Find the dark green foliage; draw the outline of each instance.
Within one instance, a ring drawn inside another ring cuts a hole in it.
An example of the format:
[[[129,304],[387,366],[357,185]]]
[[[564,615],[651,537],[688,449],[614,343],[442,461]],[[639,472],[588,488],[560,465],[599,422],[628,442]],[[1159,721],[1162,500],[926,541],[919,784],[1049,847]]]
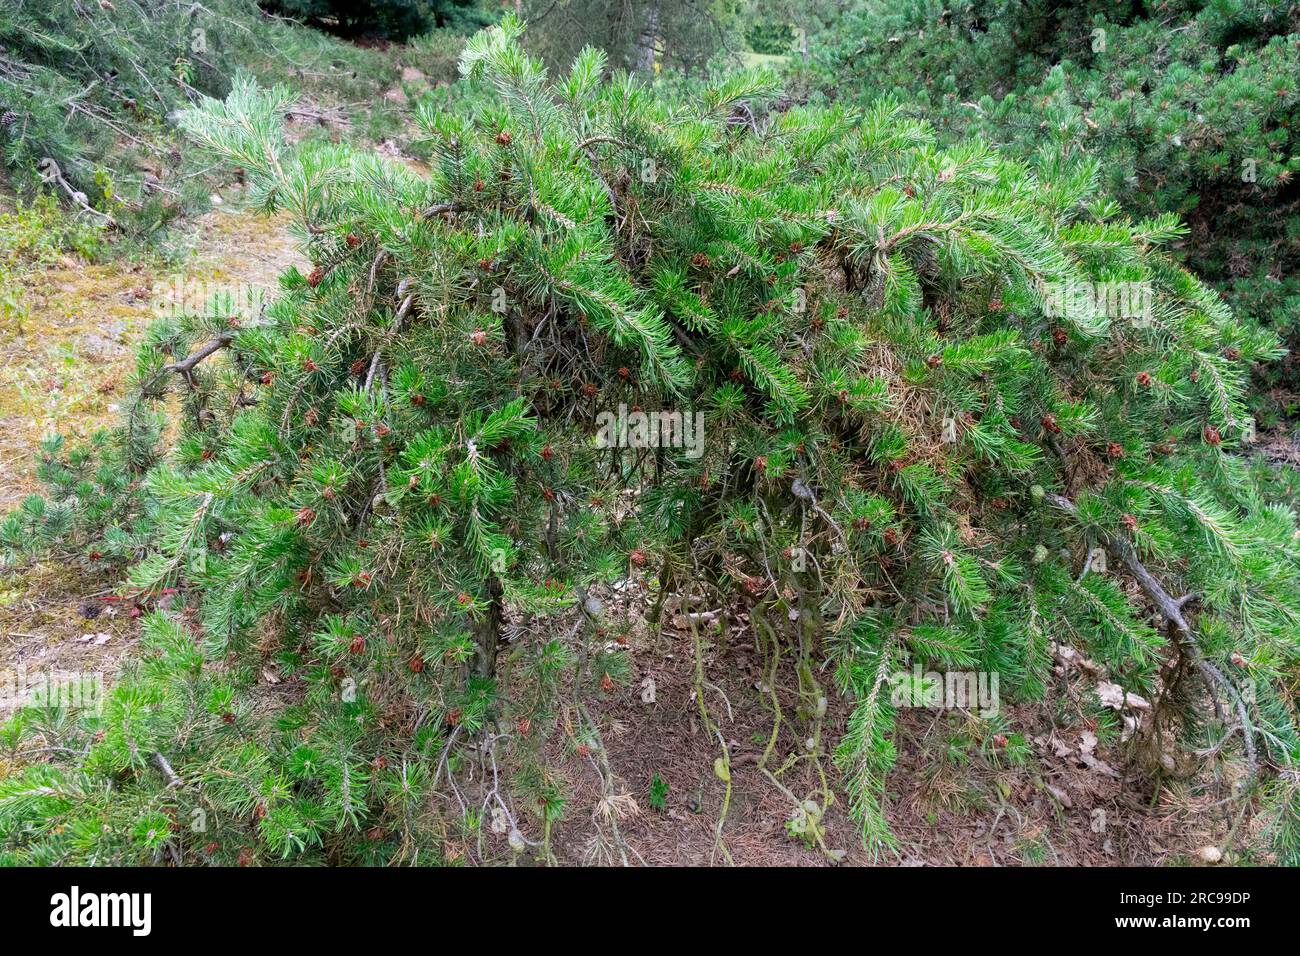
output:
[[[478,0],[262,0],[261,6],[275,13],[302,21],[345,37],[365,37],[401,41],[423,33],[435,27],[471,31],[486,24],[491,19]]]
[[[51,466],[55,496],[9,519],[8,545],[34,532],[53,549],[85,532],[39,509],[84,511],[107,539],[145,541],[123,588],[143,603],[172,599],[147,619],[144,652],[99,719],[66,731],[88,754],[0,781],[0,848],[18,862],[436,862],[451,836],[488,858],[533,851],[546,860],[569,798],[548,762],[555,749],[607,760],[587,701],[635,681],[604,601],[644,579],[676,602],[695,597],[745,614],[777,721],[758,766],[790,802],[789,833],[826,852],[824,814],[849,812],[873,852],[892,846],[886,815],[897,675],[913,666],[1000,672],[1007,700],[1050,692],[1053,643],[1079,648],[1120,687],[1185,717],[1152,730],[1161,749],[1207,734],[1244,779],[1244,809],[1264,797],[1277,855],[1296,855],[1295,700],[1300,564],[1296,517],[1233,451],[1244,435],[1247,368],[1278,356],[1276,339],[1236,319],[1217,296],[1162,251],[1185,233],[1173,216],[1133,219],[1097,195],[1098,164],[1031,169],[970,138],[946,148],[899,107],[773,109],[778,91],[767,75],[737,75],[684,103],[658,97],[589,48],[556,80],[520,49],[521,26],[510,16],[466,45],[461,69],[491,92],[468,113],[421,109],[431,174],[339,144],[285,144],[279,122],[289,94],[238,81],[228,98],[185,113],[184,129],[206,152],[245,169],[261,205],[295,214],[314,268],[284,274],[279,299],[258,315],[215,308],[156,326],[140,349],[132,400],[106,463],[127,496],[119,527],[99,504],[108,482],[80,482],[91,460],[64,456]],[[598,440],[619,408],[704,415],[702,442],[612,448]],[[728,745],[705,693],[705,653],[720,625],[689,616],[700,727],[720,744],[714,774],[724,802],[732,787]],[[782,722],[795,723],[822,784],[795,794],[767,766]],[[1184,634],[1126,553],[1174,595],[1201,595]],[[1140,289],[1136,312],[1065,293],[1114,282]],[[853,712],[840,738],[825,721],[833,695],[849,697]],[[179,392],[178,437],[164,441],[158,423]],[[776,709],[777,684],[797,689],[797,708]],[[1011,732],[1005,760],[1024,759],[1024,741]],[[1099,543],[1113,552],[1106,572],[1090,563]]]
[[[1238,313],[1278,331],[1294,351],[1300,340],[1300,135],[1295,123],[1300,97],[1300,23],[1293,3],[1249,0],[1058,4],[1037,0],[981,0],[958,4],[928,1],[861,3],[817,38],[817,67],[807,78],[836,98],[857,102],[895,93],[910,112],[927,117],[952,142],[977,134],[1039,164],[1086,155],[1099,159],[1102,191],[1140,214],[1175,213],[1188,224],[1190,233],[1174,249],[1184,262],[1218,286]],[[1263,373],[1262,382],[1295,388],[1292,358]]]
[[[555,4],[547,0],[529,0],[522,5],[530,24],[527,47],[553,68],[565,69],[586,45],[604,50],[611,68],[636,71],[646,75],[659,73],[703,77],[710,61],[724,48],[735,48],[740,19],[735,5],[724,0],[653,0],[641,3],[627,3],[620,0],[564,0]]]

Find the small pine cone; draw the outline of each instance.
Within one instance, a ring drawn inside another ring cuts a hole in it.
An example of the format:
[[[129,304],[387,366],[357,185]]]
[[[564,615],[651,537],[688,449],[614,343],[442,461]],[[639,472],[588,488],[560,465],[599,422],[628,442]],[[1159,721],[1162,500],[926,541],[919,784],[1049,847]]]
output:
[[[296,512],[295,518],[298,525],[304,527],[311,525],[315,521],[316,513],[309,507],[303,507]]]
[[[1149,387],[1152,383],[1152,375],[1147,371],[1143,370],[1136,375],[1135,380],[1138,385],[1144,387]]]
[[[617,371],[618,377],[624,380],[628,380],[630,377],[630,370],[625,366],[620,366]]]
[[[1217,427],[1210,425],[1205,428],[1203,434],[1205,441],[1212,446],[1220,446],[1222,441],[1221,435]]]
[[[366,642],[365,636],[357,635],[351,641],[349,645],[349,651],[353,654],[359,654],[365,652]]]
[[[346,243],[349,248],[354,248],[360,244],[360,239],[355,233],[349,233],[346,237]]]
[[[644,552],[640,549],[635,549],[630,553],[629,558],[632,564],[639,568],[644,567],[647,562],[647,558]]]
[[[481,347],[485,346],[488,340],[488,335],[486,331],[482,329],[477,329],[469,335],[472,342],[475,346]]]
[[[691,261],[693,265],[699,268],[706,268],[711,264],[711,260],[709,256],[702,252],[697,252],[692,257]]]
[[[1053,333],[1053,339],[1057,345],[1065,345],[1068,340],[1068,334],[1064,328],[1057,327]]]
[[[324,269],[318,265],[311,272],[307,278],[307,282],[310,287],[315,288],[321,284],[325,275]]]
[[[1107,449],[1108,456],[1114,459],[1118,459],[1124,457],[1124,448],[1119,442],[1109,442]]]
[[[506,130],[502,129],[496,137],[496,143],[501,146],[510,146],[512,139],[510,133]]]
[[[1059,434],[1061,430],[1054,415],[1049,414],[1040,419],[1040,423],[1045,430],[1054,434]]]

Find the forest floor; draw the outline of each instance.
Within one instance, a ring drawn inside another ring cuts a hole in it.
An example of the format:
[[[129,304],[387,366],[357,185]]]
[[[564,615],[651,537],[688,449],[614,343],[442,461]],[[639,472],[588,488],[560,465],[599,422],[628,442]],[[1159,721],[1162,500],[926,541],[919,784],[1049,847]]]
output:
[[[831,757],[846,725],[852,703],[832,691],[830,674],[818,676],[831,699],[825,720],[820,764],[807,756],[808,722],[797,719],[798,697],[792,687],[776,687],[783,720],[767,765],[797,799],[820,798],[823,773],[835,795],[825,816],[827,850],[845,850],[844,864],[926,866],[1080,865],[1093,866],[1195,864],[1202,847],[1219,847],[1234,823],[1222,801],[1223,783],[1192,774],[1168,775],[1157,788],[1137,741],[1102,743],[1081,701],[1103,678],[1100,668],[1066,648],[1059,652],[1052,685],[1044,702],[1001,704],[1003,724],[1026,744],[1014,759],[1008,750],[987,746],[988,725],[973,712],[900,708],[896,728],[897,763],[889,776],[886,816],[898,845],[875,857],[864,849]],[[574,746],[556,747],[551,756],[574,799],[567,822],[556,829],[556,854],[563,863],[620,862],[610,815],[633,863],[672,865],[828,865],[828,855],[787,832],[794,802],[758,768],[773,729],[773,710],[750,626],[742,610],[733,609],[723,635],[702,649],[705,697],[710,719],[727,741],[733,787],[718,843],[724,788],[714,771],[720,741],[704,729],[696,693],[694,638],[681,616],[668,620],[660,637],[644,624],[650,593],[613,603],[632,620],[627,647],[634,677],[588,707],[601,729],[611,773]],[[656,809],[648,799],[655,778],[668,790]]]

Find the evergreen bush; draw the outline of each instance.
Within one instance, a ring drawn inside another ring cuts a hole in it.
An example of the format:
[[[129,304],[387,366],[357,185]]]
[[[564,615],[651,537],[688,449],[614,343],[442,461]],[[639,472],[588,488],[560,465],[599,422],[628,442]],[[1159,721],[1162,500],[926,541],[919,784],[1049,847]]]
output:
[[[189,136],[213,155],[244,168],[264,209],[293,211],[313,268],[284,274],[278,299],[258,315],[222,303],[154,326],[142,345],[122,427],[88,451],[49,444],[42,472],[52,488],[0,523],[0,540],[15,560],[34,549],[129,566],[123,594],[146,610],[140,660],[112,691],[101,717],[59,730],[65,753],[0,782],[0,844],[9,862],[438,862],[446,835],[473,826],[483,859],[524,852],[548,859],[568,798],[548,760],[557,746],[603,758],[601,728],[588,703],[632,680],[622,623],[607,607],[632,581],[652,584],[651,622],[668,606],[724,608],[717,618],[689,616],[700,724],[718,742],[719,846],[725,849],[731,751],[705,690],[704,649],[747,621],[769,679],[798,687],[800,707],[772,717],[799,726],[820,783],[810,794],[788,789],[767,745],[758,770],[789,799],[799,835],[834,857],[819,821],[848,811],[875,852],[891,846],[885,786],[893,761],[891,676],[913,665],[998,672],[1004,695],[1033,700],[1050,691],[1053,643],[1078,648],[1153,709],[1140,735],[1158,757],[1210,740],[1280,860],[1297,859],[1295,688],[1300,555],[1296,521],[1232,451],[1244,433],[1247,368],[1278,356],[1277,340],[1235,319],[1218,296],[1162,251],[1184,233],[1173,215],[1134,220],[1097,194],[1098,163],[1030,169],[971,138],[946,148],[898,106],[768,109],[778,90],[765,74],[734,77],[686,103],[662,99],[589,48],[555,80],[518,46],[523,27],[510,17],[469,41],[461,69],[493,90],[492,105],[469,116],[423,109],[420,119],[434,156],[429,175],[348,145],[284,142],[279,121],[290,95],[245,81],[182,119]],[[635,415],[664,411],[682,423],[666,441]],[[5,733],[15,746],[46,724],[25,710]],[[826,719],[833,695],[854,702],[843,736]],[[1118,284],[1139,294],[1122,309],[1094,291]]]

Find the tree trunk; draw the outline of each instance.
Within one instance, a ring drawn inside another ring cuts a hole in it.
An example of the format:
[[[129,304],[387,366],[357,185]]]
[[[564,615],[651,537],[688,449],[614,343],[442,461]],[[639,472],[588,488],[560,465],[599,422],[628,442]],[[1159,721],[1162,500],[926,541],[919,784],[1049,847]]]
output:
[[[503,600],[503,589],[498,578],[494,575],[488,579],[489,608],[483,619],[474,623],[472,630],[477,649],[473,673],[478,677],[493,678],[495,674],[498,647],[504,622]]]

